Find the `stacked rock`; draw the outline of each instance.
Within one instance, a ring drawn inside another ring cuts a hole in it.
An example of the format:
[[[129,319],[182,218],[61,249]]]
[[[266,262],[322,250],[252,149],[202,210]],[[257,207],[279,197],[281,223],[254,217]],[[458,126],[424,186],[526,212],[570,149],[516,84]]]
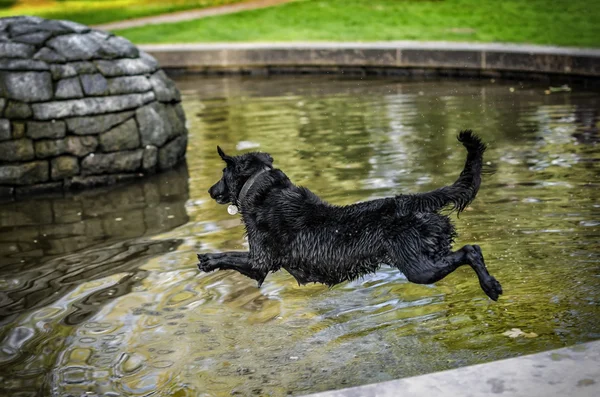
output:
[[[187,132],[179,91],[151,56],[138,49],[126,39],[69,21],[47,20],[35,17],[0,18],[0,197],[15,197],[44,192],[77,189],[116,183],[173,167],[184,157],[187,143]]]

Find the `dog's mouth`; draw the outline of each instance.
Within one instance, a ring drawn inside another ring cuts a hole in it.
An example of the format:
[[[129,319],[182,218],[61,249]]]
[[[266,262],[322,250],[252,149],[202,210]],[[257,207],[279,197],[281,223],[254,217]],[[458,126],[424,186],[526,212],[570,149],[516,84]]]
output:
[[[218,195],[213,199],[219,204],[227,204],[229,201],[227,196],[223,194],[219,195]]]

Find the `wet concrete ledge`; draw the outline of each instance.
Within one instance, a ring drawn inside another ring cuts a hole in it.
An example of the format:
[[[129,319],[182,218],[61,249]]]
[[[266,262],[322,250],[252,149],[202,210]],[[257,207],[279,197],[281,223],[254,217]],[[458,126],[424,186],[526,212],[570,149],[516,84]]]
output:
[[[600,340],[571,347],[525,356],[420,376],[347,389],[314,394],[310,397],[377,397],[470,396],[474,397],[489,396],[558,397],[593,397],[600,396]]]
[[[444,75],[474,77],[526,77],[534,79],[554,79],[588,81],[600,81],[600,50],[531,45],[437,42],[396,41],[363,43],[343,42],[254,43],[186,44],[156,45],[145,45],[140,47],[150,53],[158,60],[162,67],[168,70],[211,74],[222,73],[277,74],[282,73],[337,73],[393,75]]]

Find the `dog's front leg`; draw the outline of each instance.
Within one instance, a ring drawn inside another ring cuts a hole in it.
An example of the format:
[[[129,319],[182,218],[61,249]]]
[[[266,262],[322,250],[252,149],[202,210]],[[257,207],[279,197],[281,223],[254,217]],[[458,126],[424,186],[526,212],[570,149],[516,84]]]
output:
[[[234,270],[244,275],[257,281],[259,288],[262,284],[268,273],[263,270],[254,268],[249,258],[249,253],[233,251],[234,252],[216,253],[198,254],[199,263],[198,266],[199,270],[206,272],[210,272],[216,270]]]

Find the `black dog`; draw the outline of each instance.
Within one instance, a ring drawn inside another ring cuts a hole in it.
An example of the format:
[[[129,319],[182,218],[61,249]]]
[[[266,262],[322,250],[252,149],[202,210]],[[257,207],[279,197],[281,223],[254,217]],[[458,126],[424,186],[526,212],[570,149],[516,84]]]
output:
[[[331,286],[375,271],[383,264],[398,267],[411,282],[428,285],[442,279],[460,266],[469,264],[476,273],[482,289],[492,300],[497,300],[502,291],[500,283],[488,273],[480,247],[476,245],[467,245],[456,251],[451,252],[451,245],[456,234],[449,217],[439,212],[449,206],[460,212],[476,197],[481,181],[482,157],[486,147],[472,131],[462,131],[457,138],[468,150],[465,167],[455,183],[427,193],[400,195],[341,207],[326,203],[306,188],[295,186],[281,170],[272,168],[272,156],[265,153],[249,153],[230,158],[217,146],[219,155],[226,163],[222,178],[209,190],[209,195],[220,204],[234,204],[229,208],[234,214],[239,207],[246,229],[250,248],[249,252],[231,252],[199,255],[199,269],[206,272],[217,270],[233,270],[258,281],[259,287],[269,273],[284,268],[301,284],[319,282]]]

